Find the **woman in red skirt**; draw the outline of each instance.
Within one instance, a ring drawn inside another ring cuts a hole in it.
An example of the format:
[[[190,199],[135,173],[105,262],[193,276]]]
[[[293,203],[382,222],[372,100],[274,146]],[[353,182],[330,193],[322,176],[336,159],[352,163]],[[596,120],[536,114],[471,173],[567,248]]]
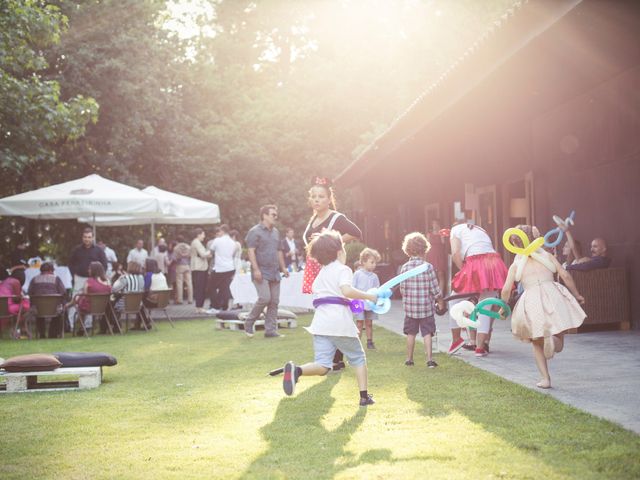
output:
[[[461,270],[452,278],[452,289],[456,294],[478,292],[480,300],[491,297],[497,297],[505,282],[507,274],[507,269],[502,259],[493,247],[491,239],[485,230],[469,221],[452,226],[450,238],[452,261]],[[486,315],[478,315],[478,327],[475,335],[470,331],[471,344],[464,346],[464,341],[461,337],[461,329],[451,317],[450,322],[452,334],[452,343],[449,349],[449,354],[454,353],[462,347],[475,351],[475,356],[482,357],[488,355],[492,319]]]
[[[309,192],[309,205],[314,209],[303,235],[305,246],[309,244],[310,240],[325,230],[334,230],[340,233],[344,243],[362,238],[362,231],[343,214],[336,210],[334,194],[329,178],[315,177]],[[322,266],[314,259],[307,255],[303,279],[303,293],[311,293],[313,282]],[[344,365],[342,352],[338,350],[334,358],[334,370],[340,370]]]

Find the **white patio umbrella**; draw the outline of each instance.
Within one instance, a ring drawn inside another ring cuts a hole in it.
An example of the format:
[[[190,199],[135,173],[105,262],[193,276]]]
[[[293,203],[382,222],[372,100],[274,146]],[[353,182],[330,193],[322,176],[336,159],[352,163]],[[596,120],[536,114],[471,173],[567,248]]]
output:
[[[92,219],[98,216],[102,217],[111,215],[146,216],[158,214],[161,210],[159,200],[155,197],[138,189],[104,178],[97,174],[93,174],[83,178],[22,193],[0,199],[0,216],[19,216],[35,219],[65,219],[86,216]]]
[[[86,216],[78,218],[79,222],[92,223],[98,226],[119,226],[151,224],[152,248],[155,240],[155,224],[199,225],[220,223],[220,213],[218,205],[213,203],[171,192],[150,185],[141,191],[150,195],[159,201],[161,212],[147,216],[108,216],[96,215],[94,219]]]

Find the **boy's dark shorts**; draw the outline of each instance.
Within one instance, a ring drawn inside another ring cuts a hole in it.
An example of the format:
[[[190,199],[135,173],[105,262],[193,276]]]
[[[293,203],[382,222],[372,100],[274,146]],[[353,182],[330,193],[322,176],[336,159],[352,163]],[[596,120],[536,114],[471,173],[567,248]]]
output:
[[[423,337],[427,335],[433,335],[436,330],[435,318],[432,316],[424,318],[414,318],[405,316],[403,332],[407,335],[417,335],[419,330]]]

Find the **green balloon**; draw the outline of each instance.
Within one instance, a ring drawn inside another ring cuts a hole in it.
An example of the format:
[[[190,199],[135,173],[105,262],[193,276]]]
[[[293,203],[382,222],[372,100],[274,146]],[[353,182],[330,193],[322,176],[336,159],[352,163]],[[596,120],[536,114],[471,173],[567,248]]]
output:
[[[477,321],[477,315],[483,314],[495,319],[507,318],[511,313],[511,309],[505,302],[500,299],[492,298],[488,298],[479,302],[474,309],[470,316],[470,320]],[[492,311],[489,307],[496,305],[503,309],[506,314],[505,317],[501,317],[500,313]]]

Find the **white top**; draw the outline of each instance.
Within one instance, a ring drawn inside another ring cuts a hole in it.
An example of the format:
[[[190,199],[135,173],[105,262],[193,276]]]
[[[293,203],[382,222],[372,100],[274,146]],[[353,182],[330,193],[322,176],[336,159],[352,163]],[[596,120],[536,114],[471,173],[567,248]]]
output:
[[[452,227],[450,234],[452,238],[456,238],[460,240],[461,244],[461,250],[460,252],[463,259],[470,256],[489,253],[495,253],[491,240],[487,233],[481,228],[477,226],[469,228],[465,222]]]
[[[374,288],[378,288],[380,284],[379,278],[375,272],[371,272],[364,269],[365,268],[359,268],[353,275],[353,287],[366,292],[370,289]],[[370,309],[365,302],[365,310],[370,311]]]
[[[214,254],[214,260],[213,271],[221,273],[222,272],[227,272],[237,269],[234,261],[234,257],[237,247],[236,242],[227,234],[226,234],[214,239],[210,244],[209,248]]]
[[[234,263],[236,271],[236,273],[241,273],[242,269],[242,261],[241,257],[242,251],[242,246],[240,242],[235,240],[236,250],[234,254]]]
[[[161,272],[155,273],[151,276],[150,291],[167,290],[169,289],[165,275]]]
[[[353,320],[350,308],[342,305],[327,304],[319,306],[316,310],[311,325],[305,329],[315,335],[358,337],[358,330]],[[312,291],[315,298],[330,297],[343,297],[340,287],[346,285],[351,285],[353,274],[350,268],[337,260],[327,265],[322,267],[312,286]]]
[[[297,255],[296,254],[297,247],[296,246],[295,239],[290,239],[286,237],[285,238],[285,239],[288,245],[290,252],[293,252],[292,260],[296,259]]]
[[[106,274],[109,279],[113,274],[113,263],[117,262],[117,257],[113,249],[105,245],[105,247],[104,251],[107,262],[107,265]]]
[[[139,250],[135,248],[128,253],[127,259],[127,263],[134,262],[139,264],[144,267],[146,258],[148,258],[148,252],[143,248]]]

